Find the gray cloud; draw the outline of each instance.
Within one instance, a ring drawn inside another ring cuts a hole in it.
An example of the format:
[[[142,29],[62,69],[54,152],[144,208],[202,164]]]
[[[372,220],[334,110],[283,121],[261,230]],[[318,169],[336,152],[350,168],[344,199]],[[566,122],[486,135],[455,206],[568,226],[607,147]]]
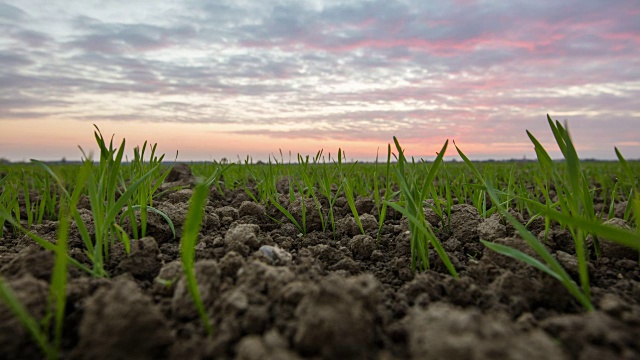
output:
[[[77,31],[86,33],[67,43],[70,48],[83,50],[87,52],[93,52],[109,54],[118,54],[132,52],[142,52],[158,50],[174,46],[182,42],[187,41],[195,35],[195,30],[188,23],[177,27],[165,27],[143,24],[104,23],[96,19],[80,16],[73,21],[74,27]]]
[[[0,2],[0,24],[12,24],[19,23],[24,20],[28,18],[28,14],[24,11],[18,7],[8,4],[4,2]]]
[[[14,68],[31,65],[34,63],[28,56],[23,55],[16,52],[17,53],[0,53],[0,65],[4,68]]]

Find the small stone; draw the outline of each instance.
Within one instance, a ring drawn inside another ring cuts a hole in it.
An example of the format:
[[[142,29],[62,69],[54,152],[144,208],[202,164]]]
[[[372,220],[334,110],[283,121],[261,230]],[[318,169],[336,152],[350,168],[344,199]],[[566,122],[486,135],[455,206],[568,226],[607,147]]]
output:
[[[288,252],[284,250],[274,246],[268,245],[264,245],[259,248],[259,251],[265,255],[265,256],[271,260],[272,264],[277,265],[287,265],[291,264],[292,259],[292,255]]]

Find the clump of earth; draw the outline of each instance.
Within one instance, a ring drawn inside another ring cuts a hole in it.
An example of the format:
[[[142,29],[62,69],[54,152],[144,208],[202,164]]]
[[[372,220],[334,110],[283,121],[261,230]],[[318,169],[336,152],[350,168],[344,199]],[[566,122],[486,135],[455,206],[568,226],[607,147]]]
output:
[[[637,252],[603,241],[602,256],[589,262],[594,311],[586,312],[555,279],[522,263],[483,248],[480,238],[507,245],[535,255],[509,224],[496,213],[484,220],[472,205],[456,204],[445,223],[426,211],[427,217],[461,277],[455,280],[432,250],[430,271],[411,272],[410,236],[406,219],[391,211],[378,237],[378,217],[372,198],[358,198],[356,204],[366,233],[361,233],[344,198],[336,200],[336,230],[323,232],[319,216],[307,218],[309,232],[303,235],[277,209],[250,202],[243,190],[218,192],[214,190],[210,195],[196,252],[195,270],[201,297],[213,325],[213,333],[208,336],[190,297],[180,263],[179,238],[193,190],[185,189],[167,195],[153,204],[173,219],[179,236],[175,239],[165,220],[151,212],[146,237],[134,241],[129,256],[121,244],[116,244],[106,266],[111,278],[93,278],[70,267],[61,358],[196,359],[420,359],[640,359],[640,270]],[[0,274],[31,314],[39,318],[47,312],[48,288],[55,255],[34,244],[28,237],[7,232],[0,242]],[[4,359],[39,359],[44,357],[29,334],[4,304],[0,304],[0,345]],[[544,244],[578,282],[577,263],[570,233],[554,224]],[[71,255],[88,265],[76,227],[72,226],[69,239]],[[39,235],[54,242],[58,223],[47,221],[31,230]],[[173,175],[167,187],[177,184],[194,185],[187,168]],[[306,205],[307,214],[318,212],[314,204],[298,201],[285,205],[294,216]],[[544,222],[534,221],[528,227],[535,234],[544,237]],[[622,219],[609,219],[611,223],[626,227]],[[525,224],[526,215],[513,213]]]

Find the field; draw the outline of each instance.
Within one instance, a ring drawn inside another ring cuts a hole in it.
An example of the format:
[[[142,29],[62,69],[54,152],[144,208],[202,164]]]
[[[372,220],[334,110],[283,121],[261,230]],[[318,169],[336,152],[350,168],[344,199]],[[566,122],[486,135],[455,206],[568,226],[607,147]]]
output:
[[[177,163],[155,153],[155,145],[136,146],[133,159],[124,159],[125,141],[112,143],[95,128],[99,154],[85,154],[81,164],[49,164],[38,162],[0,165],[0,345],[4,359],[103,359],[195,359],[204,358],[275,359],[321,358],[332,359],[635,359],[640,358],[640,231],[636,223],[640,212],[640,164],[614,149],[618,162],[580,161],[566,127],[549,119],[549,126],[565,159],[553,161],[533,134],[528,134],[539,158],[530,162],[470,162],[462,149],[446,141],[436,159],[428,162],[404,157],[400,138],[394,141],[375,163],[347,163],[345,154],[281,155],[265,163]],[[443,162],[444,153],[458,153],[462,162]]]

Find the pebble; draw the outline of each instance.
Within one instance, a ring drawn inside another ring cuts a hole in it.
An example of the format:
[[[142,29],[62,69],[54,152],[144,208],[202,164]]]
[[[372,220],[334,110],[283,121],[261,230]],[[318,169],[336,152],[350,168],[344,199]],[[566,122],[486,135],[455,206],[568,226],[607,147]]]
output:
[[[259,248],[260,253],[261,252],[267,257],[275,264],[279,265],[283,265],[290,264],[292,260],[292,255],[287,251],[277,247],[269,245],[264,245]]]

